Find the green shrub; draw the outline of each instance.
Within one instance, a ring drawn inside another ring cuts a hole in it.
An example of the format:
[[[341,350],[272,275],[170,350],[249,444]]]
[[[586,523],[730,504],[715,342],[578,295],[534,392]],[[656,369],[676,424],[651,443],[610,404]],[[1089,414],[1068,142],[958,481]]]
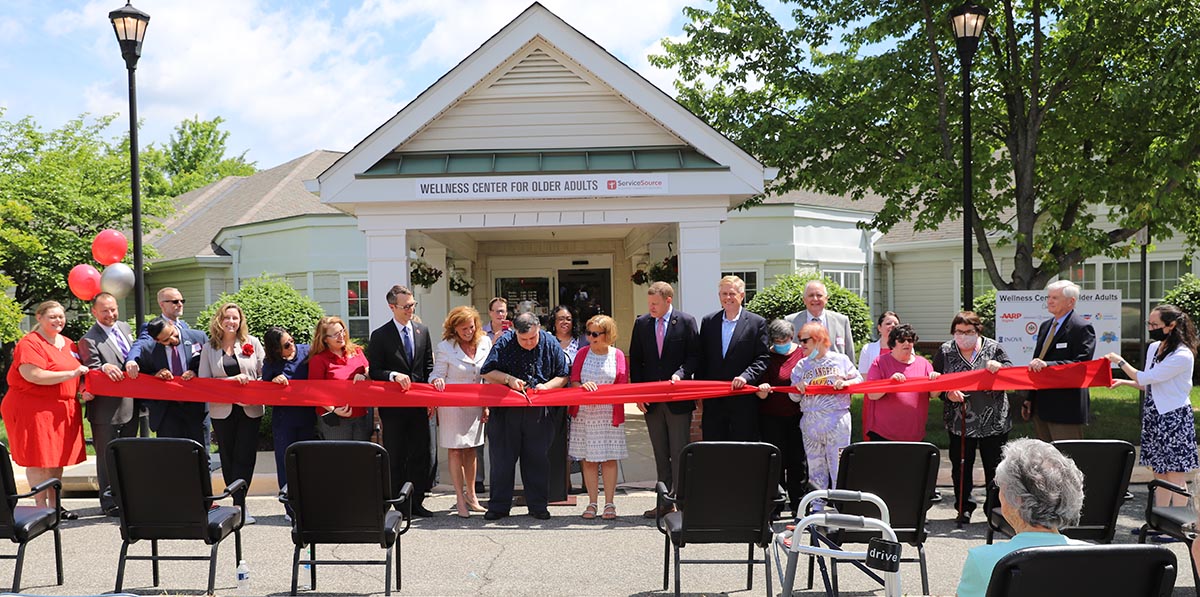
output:
[[[1188,314],[1194,323],[1200,314],[1200,280],[1191,273],[1187,273],[1180,280],[1177,286],[1164,296],[1162,303],[1174,305],[1178,307]]]
[[[244,282],[239,290],[231,295],[224,293],[197,315],[196,327],[206,332],[217,307],[227,302],[235,302],[244,311],[250,333],[261,339],[266,330],[273,326],[280,326],[286,329],[300,342],[309,342],[318,321],[325,313],[318,303],[296,291],[288,282],[282,279],[265,276]]]
[[[827,288],[829,296],[826,308],[842,314],[849,318],[856,347],[866,344],[872,336],[874,328],[869,309],[862,298],[829,279],[817,273],[783,275],[771,286],[759,291],[745,308],[769,320],[782,318],[789,314],[805,310],[803,299],[805,285],[810,281],[816,279],[822,280]]]
[[[973,309],[982,321],[984,329],[984,336],[992,338],[995,338],[995,326],[996,290],[991,289],[981,295],[974,298]]]

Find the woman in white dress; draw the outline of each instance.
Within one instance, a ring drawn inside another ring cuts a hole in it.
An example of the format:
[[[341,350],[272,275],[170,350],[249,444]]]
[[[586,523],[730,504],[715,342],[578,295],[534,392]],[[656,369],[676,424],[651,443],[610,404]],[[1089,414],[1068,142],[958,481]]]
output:
[[[589,504],[581,516],[586,519],[596,519],[598,505],[598,483],[602,472],[604,484],[605,503],[602,518],[608,521],[617,518],[614,500],[617,474],[617,461],[628,457],[625,434],[623,405],[600,404],[575,406],[569,408],[571,417],[569,451],[571,458],[583,461],[582,474],[589,497]],[[610,316],[596,315],[586,323],[586,332],[590,343],[578,351],[574,360],[570,379],[572,387],[581,387],[588,391],[595,391],[600,384],[628,383],[627,361],[623,352],[611,345],[617,338],[616,324]]]
[[[488,407],[439,407],[437,411],[439,444],[448,450],[451,478],[456,494],[456,514],[464,518],[469,517],[471,511],[480,512],[486,511],[477,500],[474,482],[477,466],[476,447],[484,444],[484,424],[488,417]],[[480,368],[493,345],[483,330],[480,317],[475,308],[460,305],[451,311],[444,322],[443,339],[437,347],[430,383],[439,391],[443,391],[447,383],[480,384]]]

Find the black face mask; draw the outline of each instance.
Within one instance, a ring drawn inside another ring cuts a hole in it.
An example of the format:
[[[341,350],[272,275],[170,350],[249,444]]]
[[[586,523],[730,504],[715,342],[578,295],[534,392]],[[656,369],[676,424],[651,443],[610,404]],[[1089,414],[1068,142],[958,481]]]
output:
[[[1164,328],[1158,328],[1149,330],[1149,337],[1151,341],[1162,341],[1166,339],[1167,333]]]

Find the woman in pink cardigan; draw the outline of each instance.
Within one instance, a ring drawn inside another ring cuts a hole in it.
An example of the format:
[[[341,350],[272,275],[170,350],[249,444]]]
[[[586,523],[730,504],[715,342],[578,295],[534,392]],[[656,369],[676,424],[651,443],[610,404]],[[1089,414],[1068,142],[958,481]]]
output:
[[[625,435],[623,405],[599,404],[573,406],[568,410],[571,417],[569,455],[576,460],[582,460],[582,475],[589,497],[589,504],[581,516],[585,519],[593,519],[597,517],[598,481],[602,471],[606,504],[601,517],[606,520],[617,519],[614,500],[617,475],[617,461],[628,457]],[[588,391],[595,391],[600,384],[628,383],[627,361],[623,352],[611,345],[617,338],[616,324],[608,315],[596,315],[586,322],[586,331],[590,344],[579,350],[574,360],[570,379],[572,387],[581,387]]]

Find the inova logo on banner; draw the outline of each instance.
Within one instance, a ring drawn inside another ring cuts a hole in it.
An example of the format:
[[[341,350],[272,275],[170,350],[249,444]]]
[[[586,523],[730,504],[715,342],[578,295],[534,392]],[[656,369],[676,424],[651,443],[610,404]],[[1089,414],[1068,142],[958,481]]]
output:
[[[1037,349],[1037,334],[1041,323],[1050,319],[1051,315],[1046,310],[1046,291],[998,291],[996,297],[996,337],[1016,366],[1026,366],[1035,357]],[[1076,303],[1076,314],[1093,326],[1096,334],[1096,343],[1092,358],[1099,358],[1110,352],[1120,353],[1121,331],[1121,290],[1084,290]]]

